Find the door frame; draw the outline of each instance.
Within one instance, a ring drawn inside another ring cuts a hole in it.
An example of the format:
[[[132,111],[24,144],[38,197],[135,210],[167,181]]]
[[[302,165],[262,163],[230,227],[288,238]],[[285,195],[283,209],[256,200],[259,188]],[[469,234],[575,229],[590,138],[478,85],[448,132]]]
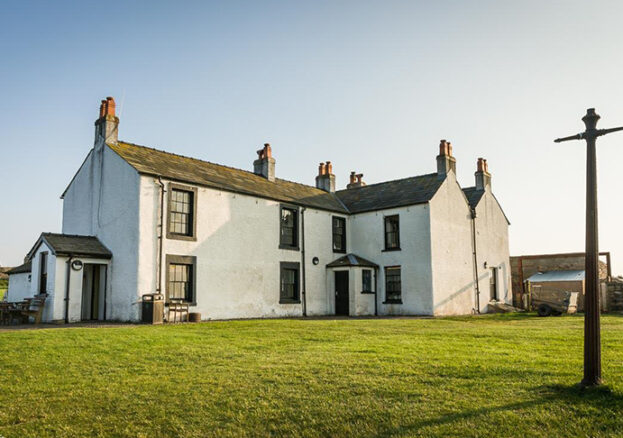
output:
[[[335,307],[335,315],[346,316],[350,316],[350,275],[349,270],[341,270],[337,271],[334,271]],[[345,289],[343,292],[346,298],[345,302],[346,304],[346,313],[338,313],[338,294],[342,296],[341,291],[338,290],[338,276],[345,276]]]

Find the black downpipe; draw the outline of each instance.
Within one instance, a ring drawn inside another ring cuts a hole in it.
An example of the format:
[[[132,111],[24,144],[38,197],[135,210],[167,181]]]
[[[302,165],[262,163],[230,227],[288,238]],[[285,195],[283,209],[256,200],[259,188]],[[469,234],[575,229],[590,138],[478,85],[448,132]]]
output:
[[[375,272],[374,279],[374,286],[375,304],[375,316],[378,316],[378,270],[376,267],[374,271]]]
[[[307,316],[306,295],[306,274],[305,251],[305,228],[304,215],[306,208],[302,206],[301,213],[301,252],[302,286],[302,310],[303,316]]]
[[[101,266],[105,267],[104,268],[104,305],[103,318],[105,322],[107,319],[107,299],[108,299],[107,295],[108,275],[108,265],[100,265],[100,273],[101,271]]]
[[[66,263],[67,264],[66,275],[66,280],[65,303],[65,323],[69,323],[69,307],[70,285],[71,265],[72,259],[73,261],[73,256],[70,256]]]
[[[476,291],[476,313],[480,315],[480,294],[478,272],[477,252],[476,237],[476,225],[475,227],[476,211],[472,207],[471,212],[472,238],[473,252],[474,278],[475,285]]]
[[[158,179],[158,183],[160,186],[160,212],[159,225],[158,242],[158,246],[157,281],[156,291],[161,294],[162,272],[162,255],[163,251],[164,215],[164,200],[165,186],[163,182],[161,177],[159,175]]]

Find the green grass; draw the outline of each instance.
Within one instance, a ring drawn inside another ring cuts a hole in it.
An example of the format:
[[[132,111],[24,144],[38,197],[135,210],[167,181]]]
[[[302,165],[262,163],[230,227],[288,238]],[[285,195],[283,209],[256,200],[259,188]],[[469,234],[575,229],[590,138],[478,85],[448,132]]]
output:
[[[0,437],[128,436],[133,437],[182,436],[358,436],[536,436],[619,436],[623,435],[623,316],[604,316],[602,325],[604,389],[583,391],[574,386],[582,375],[582,317],[572,316],[540,318],[529,315],[488,316],[435,319],[264,320],[217,322],[192,325],[54,329],[0,332]]]
[[[0,301],[2,300],[8,288],[8,279],[1,279],[0,277]]]

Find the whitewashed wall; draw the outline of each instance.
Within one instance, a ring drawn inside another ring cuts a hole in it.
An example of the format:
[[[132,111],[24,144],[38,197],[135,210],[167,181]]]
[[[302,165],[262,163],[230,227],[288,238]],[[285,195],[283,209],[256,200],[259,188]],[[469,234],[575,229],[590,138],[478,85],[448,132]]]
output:
[[[63,208],[63,233],[96,236],[113,253],[114,263],[108,270],[108,281],[111,287],[109,319],[120,320],[137,320],[139,316],[139,294],[137,276],[138,266],[139,214],[138,202],[139,198],[139,174],[113,151],[100,143],[90,153],[65,194]]]
[[[477,217],[475,221],[477,238],[476,242],[477,250],[478,272],[480,288],[480,312],[486,312],[490,296],[490,278],[492,274],[491,267],[498,267],[498,299],[512,305],[510,260],[508,235],[509,227],[508,221],[491,191],[490,186],[487,186],[485,193],[476,208]],[[484,267],[487,262],[487,268]]]
[[[9,280],[8,289],[5,297],[6,301],[14,302],[21,301],[27,297],[31,297],[31,272],[26,272],[24,273],[17,273],[9,275]]]
[[[433,313],[430,242],[429,208],[428,204],[421,204],[412,206],[358,214],[351,216],[348,224],[350,228],[350,251],[379,265],[379,271],[377,283],[378,293],[378,310],[380,315],[429,315]],[[404,304],[382,304],[385,299],[385,288],[384,267],[401,265],[402,300]],[[400,251],[384,251],[384,217],[399,214],[400,220]]]
[[[449,172],[446,179],[430,202],[432,267],[434,308],[433,313],[437,315],[452,315],[469,314],[473,312],[475,299],[474,268],[472,250],[471,213],[468,203],[460,187],[457,182],[453,172]]]
[[[279,304],[280,278],[280,262],[301,262],[301,251],[279,249],[280,202],[201,187],[197,188],[197,241],[186,241],[171,239],[164,238],[162,265],[165,270],[166,255],[197,256],[197,305],[190,310],[202,313],[202,319],[293,316],[302,315],[302,304]],[[338,256],[332,253],[332,213],[307,208],[305,212],[307,315],[328,314],[325,285],[325,265]],[[156,228],[159,220],[159,186],[157,180],[148,176],[141,176],[140,242],[138,282],[140,294],[155,292],[158,253]],[[166,269],[162,275],[162,292],[165,293]],[[314,257],[318,257],[321,262],[317,265],[311,264]],[[165,195],[164,206],[166,210],[167,200]],[[163,180],[168,189],[169,181]]]
[[[42,322],[49,322],[54,320],[54,311],[58,297],[59,278],[57,278],[56,261],[56,257],[48,246],[44,242],[37,248],[32,257],[31,277],[30,288],[29,292],[26,296],[31,297],[40,294],[40,277],[41,263],[40,261],[41,253],[48,252],[47,265],[47,280],[45,289],[48,296],[46,300],[42,314]],[[12,296],[11,301],[15,300]]]

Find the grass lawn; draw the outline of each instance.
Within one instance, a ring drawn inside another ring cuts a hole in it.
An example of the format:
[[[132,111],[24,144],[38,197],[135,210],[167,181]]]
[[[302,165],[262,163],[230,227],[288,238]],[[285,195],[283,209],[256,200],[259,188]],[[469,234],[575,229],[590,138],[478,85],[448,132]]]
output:
[[[436,319],[261,320],[201,323],[193,325],[92,328],[65,328],[0,332],[0,437],[129,436],[133,437],[198,436],[500,436],[537,437],[623,436],[623,316],[602,317],[603,364],[606,388],[582,392],[574,386],[582,375],[582,317],[572,316],[541,318],[528,315],[489,316]]]

